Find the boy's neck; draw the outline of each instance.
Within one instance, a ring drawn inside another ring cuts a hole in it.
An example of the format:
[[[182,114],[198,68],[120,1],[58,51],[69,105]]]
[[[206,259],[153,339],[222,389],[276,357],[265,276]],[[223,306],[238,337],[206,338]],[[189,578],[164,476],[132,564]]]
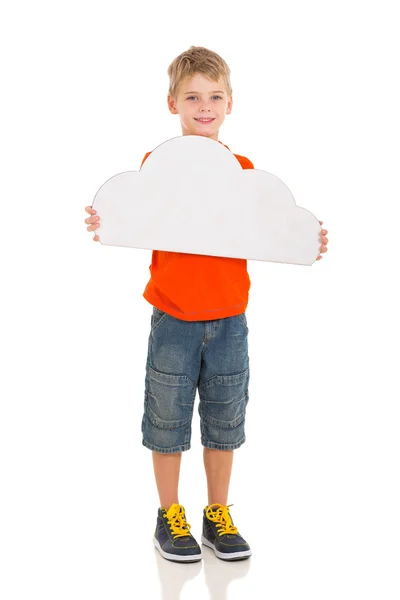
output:
[[[198,136],[201,137],[207,137],[215,141],[219,141],[218,137],[219,131],[216,132],[210,136]],[[189,135],[198,135],[196,134],[191,134],[187,132],[182,131],[182,136]]]

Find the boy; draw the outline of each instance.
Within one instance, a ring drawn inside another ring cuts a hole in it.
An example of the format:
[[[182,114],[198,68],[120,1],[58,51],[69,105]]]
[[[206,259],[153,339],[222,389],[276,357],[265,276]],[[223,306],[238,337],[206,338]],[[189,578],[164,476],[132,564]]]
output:
[[[227,503],[234,450],[245,442],[244,423],[248,400],[249,366],[246,311],[250,286],[246,260],[160,251],[152,251],[151,277],[142,296],[153,306],[146,367],[144,411],[142,423],[143,445],[152,450],[153,464],[160,504],[153,542],[165,559],[189,563],[202,559],[202,552],[197,542],[191,534],[185,511],[178,498],[178,483],[182,452],[190,449],[191,423],[196,392],[198,387],[201,434],[208,491],[208,505],[204,508],[202,543],[213,549],[217,557],[224,560],[242,560],[252,555],[250,547],[233,523]],[[202,135],[218,142],[219,129],[232,109],[232,92],[229,67],[219,55],[205,48],[193,46],[173,61],[167,70],[170,80],[168,107],[171,113],[179,115],[183,135]],[[92,216],[86,219],[88,232],[99,228],[99,218],[90,206],[85,209]],[[255,167],[247,158],[235,154],[243,169]],[[321,230],[321,253],[326,251],[327,230]]]

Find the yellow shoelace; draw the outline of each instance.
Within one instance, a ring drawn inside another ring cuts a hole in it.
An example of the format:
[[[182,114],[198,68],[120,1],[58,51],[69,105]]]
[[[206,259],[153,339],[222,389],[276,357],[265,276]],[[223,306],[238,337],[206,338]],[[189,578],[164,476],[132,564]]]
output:
[[[220,504],[212,504],[206,508],[206,515],[208,519],[216,523],[217,528],[220,536],[227,534],[237,534],[239,529],[232,524],[231,517],[229,511],[229,507],[233,505],[224,506]]]
[[[173,533],[174,539],[179,537],[183,537],[188,536],[190,531],[191,525],[187,523],[185,514],[184,507],[176,503],[172,504],[168,511],[164,508],[164,517],[167,517],[168,521],[167,521],[170,526]]]

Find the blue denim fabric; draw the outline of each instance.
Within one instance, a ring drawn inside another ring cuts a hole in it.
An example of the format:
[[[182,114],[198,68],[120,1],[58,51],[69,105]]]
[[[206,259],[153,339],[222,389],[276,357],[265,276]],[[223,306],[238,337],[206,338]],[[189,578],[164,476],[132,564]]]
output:
[[[199,410],[201,425],[201,444],[209,449],[232,450],[241,446],[245,440],[244,428],[250,372],[249,368],[247,319],[245,314],[214,320],[189,322],[178,319],[154,307],[151,322],[146,369],[144,411],[142,422],[143,445],[152,450],[164,453],[175,453],[188,450],[190,446],[192,417],[197,388],[199,392]]]

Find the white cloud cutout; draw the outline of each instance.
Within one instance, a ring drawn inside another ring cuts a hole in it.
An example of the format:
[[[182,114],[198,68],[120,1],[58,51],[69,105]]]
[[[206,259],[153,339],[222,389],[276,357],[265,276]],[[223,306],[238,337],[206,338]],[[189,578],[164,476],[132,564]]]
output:
[[[93,206],[100,218],[100,226],[96,231],[102,244],[178,252],[306,265],[311,265],[319,255],[321,227],[317,218],[310,211],[297,206],[289,189],[279,178],[265,171],[257,169],[243,169],[233,154],[220,143],[201,136],[181,136],[167,141],[156,148],[147,159],[140,170],[120,173],[104,183],[95,196]]]

